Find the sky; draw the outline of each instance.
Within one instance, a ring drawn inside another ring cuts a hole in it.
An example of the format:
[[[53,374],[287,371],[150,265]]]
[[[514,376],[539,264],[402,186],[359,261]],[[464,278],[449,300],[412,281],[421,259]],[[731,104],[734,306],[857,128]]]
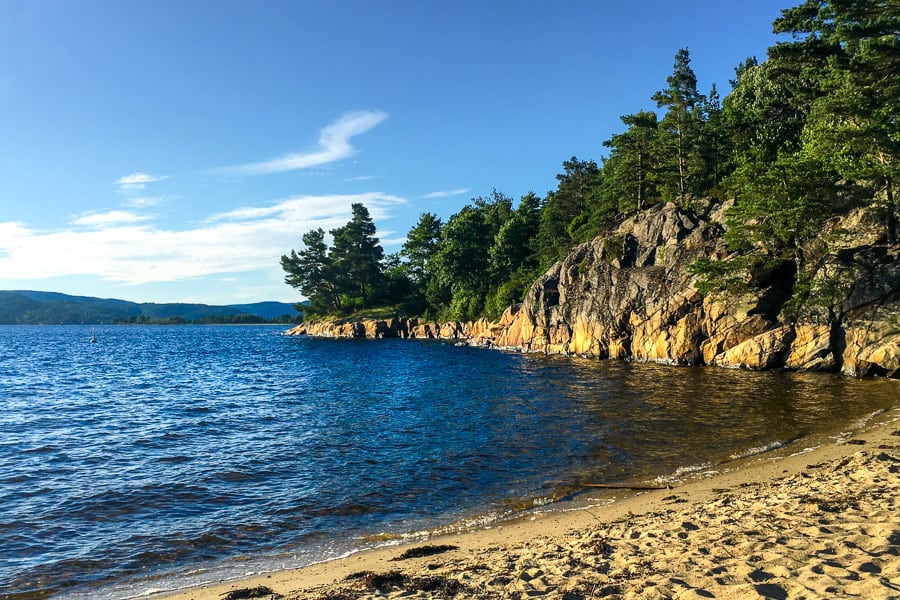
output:
[[[724,97],[737,65],[750,55],[763,58],[776,39],[770,25],[791,0],[635,0],[630,2],[599,0],[458,0],[450,3],[427,0],[268,0],[254,3],[241,0],[3,0],[0,4],[0,290],[28,289],[145,302],[243,303],[270,300],[297,302],[300,293],[284,283],[279,257],[302,246],[301,235],[313,228],[333,229],[348,222],[353,202],[367,206],[386,254],[399,251],[407,232],[425,211],[446,219],[472,200],[497,190],[516,199],[529,192],[546,195],[567,158],[602,161],[604,140],[623,129],[619,116],[657,107],[649,98],[665,85],[678,49],[688,47],[702,93],[715,83]]]

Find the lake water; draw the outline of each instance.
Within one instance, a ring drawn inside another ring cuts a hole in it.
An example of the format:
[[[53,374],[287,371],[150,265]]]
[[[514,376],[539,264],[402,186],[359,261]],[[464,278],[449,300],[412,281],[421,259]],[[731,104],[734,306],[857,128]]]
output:
[[[430,341],[394,340],[330,340],[283,336],[280,328],[261,326],[97,326],[95,344],[90,326],[0,326],[0,597],[17,599],[45,597],[120,598],[248,572],[302,565],[416,532],[469,527],[553,501],[562,507],[579,500],[580,483],[644,481],[789,443],[802,448],[804,436],[833,432],[853,421],[897,405],[898,381],[851,379],[822,374],[756,373],[514,354]]]

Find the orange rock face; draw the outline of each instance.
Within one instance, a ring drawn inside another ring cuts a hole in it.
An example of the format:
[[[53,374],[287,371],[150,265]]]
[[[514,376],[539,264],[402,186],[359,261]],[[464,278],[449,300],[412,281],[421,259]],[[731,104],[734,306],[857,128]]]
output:
[[[900,378],[900,247],[872,247],[876,238],[869,227],[857,245],[853,239],[840,238],[832,255],[825,254],[820,269],[809,276],[826,281],[837,292],[825,301],[812,302],[806,311],[787,320],[781,308],[789,296],[791,282],[774,281],[769,288],[737,298],[702,297],[689,265],[699,258],[718,260],[728,252],[722,240],[724,206],[711,200],[701,200],[688,209],[669,204],[649,209],[621,223],[611,235],[577,246],[567,258],[554,265],[533,284],[522,303],[508,308],[496,323],[483,319],[473,322],[420,323],[414,319],[300,324],[287,333],[335,337],[398,337],[464,340],[471,344],[519,351],[645,361],[683,365],[704,364],[757,370],[775,368],[803,370],[838,371],[854,376],[876,375]],[[847,217],[848,223],[867,222],[865,216],[854,213]],[[841,223],[834,223],[834,232],[845,231]]]

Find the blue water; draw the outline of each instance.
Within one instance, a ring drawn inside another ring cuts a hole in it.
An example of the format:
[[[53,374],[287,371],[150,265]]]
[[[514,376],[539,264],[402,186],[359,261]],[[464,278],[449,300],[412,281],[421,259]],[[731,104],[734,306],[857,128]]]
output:
[[[0,326],[0,597],[34,598],[52,595],[116,598],[256,569],[301,565],[408,532],[430,530],[502,516],[553,500],[566,503],[578,498],[579,483],[651,479],[689,465],[720,463],[751,449],[834,430],[852,420],[897,404],[897,381],[855,380],[822,374],[753,373],[704,368],[682,368],[506,353],[437,342],[402,340],[327,340],[284,336],[281,329],[263,326],[113,326],[96,328],[97,343],[89,343],[93,328],[74,326]]]

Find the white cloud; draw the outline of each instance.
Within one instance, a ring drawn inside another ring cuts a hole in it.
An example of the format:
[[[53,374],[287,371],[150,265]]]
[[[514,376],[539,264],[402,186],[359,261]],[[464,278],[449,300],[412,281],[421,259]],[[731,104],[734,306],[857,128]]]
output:
[[[122,177],[115,182],[120,188],[122,190],[140,190],[145,188],[147,184],[162,181],[168,177],[162,176],[154,176],[141,172],[136,172]]]
[[[142,196],[140,197],[131,198],[126,201],[127,206],[138,208],[145,208],[158,206],[164,204],[167,200],[161,197],[152,197]]]
[[[349,177],[344,179],[345,182],[368,181],[380,178],[380,176],[374,175],[364,176]]]
[[[336,206],[349,206],[354,203],[363,203],[369,211],[371,217],[376,220],[387,216],[387,207],[407,203],[403,198],[378,192],[360,194],[316,196],[295,196],[266,207],[247,207],[213,215],[207,220],[211,222],[232,220],[248,221],[276,217],[282,219],[316,221],[329,218],[334,215]]]
[[[388,247],[401,246],[407,242],[407,236],[397,238],[388,238],[380,237],[380,242],[383,247]],[[391,235],[395,232],[390,232],[385,235]]]
[[[82,216],[78,219],[79,225],[91,225],[90,229],[44,232],[35,230],[20,222],[0,222],[0,272],[6,280],[32,280],[66,276],[91,275],[109,281],[132,285],[180,281],[212,275],[228,275],[251,271],[271,272],[273,279],[281,279],[279,256],[301,247],[301,234],[318,226],[328,230],[344,225],[351,216],[351,203],[364,202],[375,220],[390,217],[392,207],[405,203],[402,198],[378,193],[353,195],[293,197],[265,207],[248,207],[213,216],[198,227],[181,230],[161,228],[149,223],[138,223],[140,217],[121,210]]]
[[[437,191],[426,194],[421,198],[425,199],[431,199],[444,198],[456,196],[465,194],[470,190],[467,188],[462,188],[458,189],[441,191]]]
[[[73,220],[74,224],[79,225],[99,227],[103,227],[116,224],[129,223],[134,223],[148,220],[152,217],[137,214],[125,211],[115,210],[112,211],[88,213]]]
[[[355,155],[357,151],[350,143],[350,139],[365,132],[387,119],[387,113],[376,111],[347,112],[333,123],[324,128],[320,133],[318,143],[319,148],[310,152],[290,154],[272,160],[218,169],[223,173],[235,175],[260,175],[307,168],[335,162]]]

